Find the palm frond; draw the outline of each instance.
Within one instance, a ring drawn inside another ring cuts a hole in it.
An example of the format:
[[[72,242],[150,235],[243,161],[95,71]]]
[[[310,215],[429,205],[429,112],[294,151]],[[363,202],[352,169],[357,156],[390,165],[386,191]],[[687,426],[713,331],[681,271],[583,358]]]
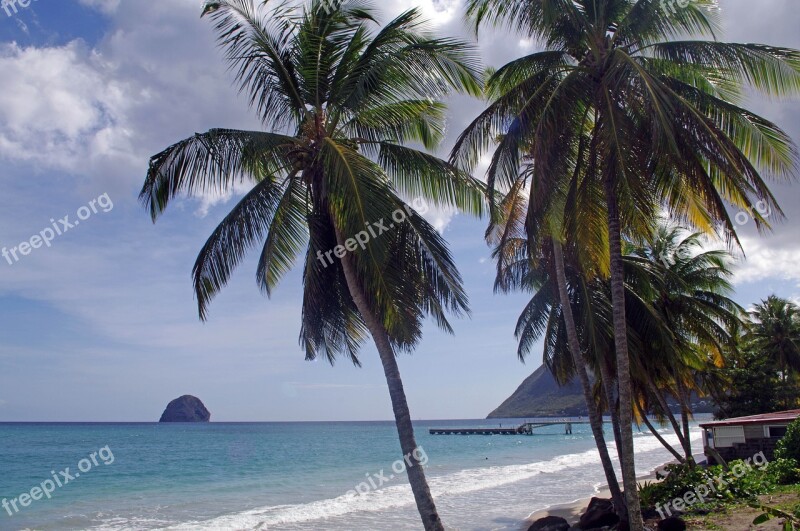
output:
[[[171,199],[180,194],[196,195],[232,193],[235,183],[255,182],[286,170],[290,165],[287,153],[297,144],[293,138],[278,134],[224,129],[213,129],[206,133],[195,135],[171,146],[151,158],[146,179],[139,196],[140,202],[148,208],[154,221],[162,214]]]

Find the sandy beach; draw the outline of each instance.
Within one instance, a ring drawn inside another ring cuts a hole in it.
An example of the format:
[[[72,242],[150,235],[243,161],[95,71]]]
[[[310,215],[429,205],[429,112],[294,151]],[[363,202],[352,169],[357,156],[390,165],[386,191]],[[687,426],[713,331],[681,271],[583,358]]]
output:
[[[555,516],[563,518],[573,525],[577,523],[582,513],[586,508],[593,497],[611,499],[610,491],[606,488],[601,488],[593,495],[565,504],[555,505],[548,508],[533,512],[526,520],[521,529],[527,530],[536,520],[550,516]],[[667,465],[676,463],[678,461],[671,461],[655,468],[649,473],[638,477],[639,483],[660,481],[657,478],[657,473],[662,471]],[[696,462],[701,462],[706,458],[702,455],[695,455]]]

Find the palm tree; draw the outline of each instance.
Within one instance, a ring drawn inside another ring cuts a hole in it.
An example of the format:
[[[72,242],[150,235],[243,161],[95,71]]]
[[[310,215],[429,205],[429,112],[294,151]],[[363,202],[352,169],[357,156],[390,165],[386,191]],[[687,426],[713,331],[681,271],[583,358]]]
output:
[[[628,276],[634,292],[652,292],[651,310],[655,315],[644,327],[641,320],[633,323],[645,352],[633,352],[634,375],[656,403],[658,415],[669,419],[683,448],[686,462],[693,462],[689,424],[691,415],[690,394],[711,394],[718,385],[719,369],[724,366],[726,354],[736,349],[736,332],[742,323],[743,309],[730,298],[733,288],[730,282],[732,257],[723,250],[705,250],[701,233],[690,233],[680,226],[660,222],[650,239],[630,249],[625,261],[629,269],[644,266],[644,274]],[[669,395],[679,399],[681,418],[680,424],[666,403]],[[639,311],[636,315],[646,315],[649,311]],[[651,350],[658,352],[658,356],[649,355]]]
[[[533,343],[546,335],[544,361],[558,382],[564,384],[577,376],[582,388],[592,431],[616,511],[624,518],[625,504],[604,436],[602,412],[595,399],[573,308],[580,305],[580,292],[573,274],[580,275],[583,268],[573,266],[570,271],[572,283],[568,282],[564,246],[559,238],[563,232],[558,220],[563,217],[563,197],[552,197],[546,202],[529,202],[524,192],[529,172],[522,172],[510,191],[500,203],[500,219],[492,223],[487,231],[487,239],[495,248],[493,255],[497,260],[497,276],[494,291],[508,292],[515,289],[536,292],[520,317],[517,328],[519,343],[518,355],[523,362]],[[574,245],[568,245],[567,250],[576,261],[581,254]],[[538,226],[541,230],[526,231],[526,223]],[[534,235],[535,239],[527,239],[528,234]]]
[[[766,300],[762,300],[749,314],[749,322],[744,338],[755,351],[768,358],[781,369],[783,382],[786,383],[790,374],[800,372],[800,308],[792,302],[771,294]],[[786,403],[785,407],[790,408],[791,404]]]
[[[746,86],[779,96],[800,91],[800,51],[757,44],[729,44],[716,41],[676,40],[691,35],[714,35],[716,0],[696,0],[677,10],[658,0],[469,0],[468,15],[478,27],[485,22],[505,25],[543,44],[546,49],[513,61],[495,72],[487,84],[492,103],[464,132],[454,148],[452,159],[459,167],[471,169],[500,135],[487,175],[490,189],[508,189],[515,180],[523,154],[534,161],[537,194],[556,187],[553,182],[584,174],[604,191],[605,197],[621,441],[623,482],[633,531],[643,530],[637,491],[632,429],[632,396],[622,249],[623,237],[654,219],[662,206],[675,218],[708,233],[720,227],[730,242],[739,240],[725,206],[730,205],[750,210],[758,228],[768,228],[764,218],[754,206],[760,200],[777,218],[783,216],[761,173],[782,178],[792,177],[798,154],[789,136],[776,125],[739,106]],[[560,164],[586,130],[590,130],[587,153],[574,172],[565,172]]]
[[[184,139],[153,157],[140,198],[155,222],[175,196],[226,192],[245,182],[250,190],[222,221],[201,250],[192,272],[201,320],[206,320],[209,302],[223,288],[248,251],[257,245],[262,249],[257,271],[258,284],[268,296],[299,257],[304,256],[301,343],[309,360],[321,356],[331,362],[343,355],[359,366],[359,349],[369,333],[376,345],[385,374],[402,450],[408,460],[407,475],[426,531],[443,529],[419,459],[411,418],[396,359],[397,352],[412,350],[420,341],[423,320],[430,316],[442,329],[452,332],[446,313],[468,313],[468,299],[444,239],[400,194],[424,196],[431,204],[451,206],[478,215],[484,210],[485,190],[480,183],[429,153],[403,146],[412,141],[433,150],[444,135],[444,105],[438,100],[455,90],[478,94],[481,86],[478,64],[471,48],[460,41],[436,38],[425,30],[417,10],[409,10],[379,29],[371,9],[357,1],[314,0],[310,7],[287,3],[257,7],[253,0],[208,1],[203,14],[212,16],[220,44],[236,74],[236,81],[268,131],[213,130]]]

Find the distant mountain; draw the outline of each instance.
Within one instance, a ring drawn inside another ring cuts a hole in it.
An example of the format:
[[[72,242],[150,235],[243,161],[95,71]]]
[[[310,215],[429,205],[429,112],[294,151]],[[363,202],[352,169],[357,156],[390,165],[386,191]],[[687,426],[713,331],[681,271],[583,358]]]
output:
[[[496,409],[489,414],[488,418],[542,417],[551,416],[586,416],[587,412],[580,385],[576,380],[561,388],[545,366],[541,366],[522,382],[515,392]]]
[[[516,418],[562,416],[588,416],[580,384],[576,379],[565,386],[560,387],[549,371],[542,365],[521,383],[515,392],[497,408],[489,414],[487,418]],[[701,399],[694,394],[691,399],[693,412],[698,413],[709,413],[714,411],[714,403],[708,399]],[[673,397],[668,396],[667,400],[672,411],[679,412],[679,406]]]

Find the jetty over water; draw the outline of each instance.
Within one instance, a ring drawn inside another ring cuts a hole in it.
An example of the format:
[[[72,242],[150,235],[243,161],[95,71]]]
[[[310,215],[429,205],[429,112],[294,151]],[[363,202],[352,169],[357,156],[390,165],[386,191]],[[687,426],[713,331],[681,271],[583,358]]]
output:
[[[534,435],[534,429],[544,427],[556,425],[563,425],[565,434],[569,435],[572,434],[572,428],[573,424],[588,424],[589,420],[582,417],[575,418],[555,418],[537,419],[526,422],[516,427],[480,428],[433,428],[429,429],[429,433],[433,435]]]

